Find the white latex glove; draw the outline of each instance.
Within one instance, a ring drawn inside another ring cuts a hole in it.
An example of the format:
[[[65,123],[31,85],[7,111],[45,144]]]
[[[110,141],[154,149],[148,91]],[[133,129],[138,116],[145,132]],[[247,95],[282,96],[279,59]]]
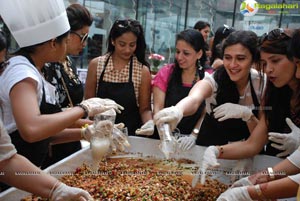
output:
[[[252,114],[252,110],[249,107],[231,103],[226,103],[217,107],[213,110],[214,114],[214,117],[219,121],[223,121],[229,119],[240,119],[240,117],[243,121],[247,121],[251,118]]]
[[[148,136],[153,135],[154,131],[154,124],[153,120],[151,120],[147,121],[144,125],[143,124],[141,128],[136,130],[135,133],[138,135],[144,135]]]
[[[291,175],[287,177],[295,182],[295,183],[300,184],[300,174],[295,174],[297,175]]]
[[[249,175],[248,177],[244,177],[235,182],[231,185],[231,188],[238,187],[253,185],[251,181],[249,179]]]
[[[219,155],[219,151],[217,147],[215,146],[209,146],[205,151],[203,156],[202,167],[213,168],[219,167],[220,165],[217,161],[217,159]]]
[[[243,186],[245,187],[230,188],[223,193],[218,197],[217,201],[252,201],[252,199],[249,194],[247,188],[247,187]]]
[[[272,143],[271,146],[279,150],[281,150],[283,151],[275,156],[279,157],[283,157],[288,155],[292,153],[299,147],[300,143],[300,129],[292,122],[290,118],[286,118],[286,122],[289,127],[290,127],[291,131],[291,132],[287,134],[283,134],[274,132],[270,132],[269,135],[269,140],[270,140],[276,143]],[[279,144],[274,144],[277,143]]]
[[[82,189],[68,186],[62,183],[59,183],[52,193],[52,195],[50,198],[50,200],[57,201],[67,201],[76,200],[89,201],[94,200],[88,192],[83,190]]]
[[[95,135],[95,129],[93,125],[87,125],[87,123],[85,127],[81,129],[81,134],[82,138],[88,141],[89,143],[90,141],[92,136]]]
[[[205,179],[206,173],[207,168],[215,168],[220,166],[221,165],[217,162],[217,158],[219,155],[219,151],[217,147],[215,146],[209,146],[205,151],[203,156],[203,160],[200,169],[201,167],[201,173],[202,171],[201,178],[201,184],[203,184],[205,183]]]
[[[179,143],[179,148],[180,148],[184,151],[186,151],[192,148],[196,143],[196,136],[193,135],[193,134],[189,134],[191,135],[180,137],[177,141],[178,145]]]
[[[121,110],[125,109],[120,105],[118,104],[114,101],[109,99],[95,98],[91,98],[81,102],[80,105],[85,108],[85,109],[88,113],[88,116],[91,117],[95,116],[96,114],[104,112],[111,109],[114,109],[116,112],[121,113]]]
[[[183,116],[183,112],[175,106],[170,106],[172,107],[165,108],[161,110],[156,114],[154,116],[154,121],[156,125],[160,125],[164,123],[168,123],[169,124],[172,131],[176,128],[177,125],[181,120]]]
[[[300,147],[298,147],[298,149],[293,153],[289,156],[287,157],[287,161],[288,160],[293,164],[300,169]]]
[[[252,170],[253,164],[253,158],[245,158],[247,159],[242,159],[238,160],[237,164],[236,165],[232,170],[233,174],[231,176],[231,182],[237,181],[236,180],[246,176],[245,174],[248,173],[250,174]]]
[[[111,141],[111,148],[113,152],[120,151],[122,152],[125,151],[125,148],[129,148],[130,147],[130,143],[128,142],[128,138],[127,134],[122,131],[121,129],[123,129],[125,125],[123,124],[125,123],[118,123],[120,124],[115,124],[113,129]]]
[[[93,125],[89,125],[84,128],[82,128],[81,133],[82,137],[86,140],[90,142],[92,136],[99,136],[106,137],[110,137],[112,128],[112,122],[108,120],[103,120],[105,121],[99,121],[95,126]]]

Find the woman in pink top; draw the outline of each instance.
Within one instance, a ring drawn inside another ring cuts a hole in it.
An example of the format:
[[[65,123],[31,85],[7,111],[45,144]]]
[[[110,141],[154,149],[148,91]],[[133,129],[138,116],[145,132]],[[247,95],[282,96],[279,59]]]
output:
[[[166,65],[162,68],[155,77],[153,81],[154,114],[166,107],[172,106],[188,95],[189,91],[196,82],[204,77],[204,70],[202,66],[204,65],[206,60],[205,51],[205,43],[202,35],[199,31],[192,29],[188,29],[179,33],[176,38],[176,44],[175,63]],[[184,138],[184,141],[191,141],[191,143],[183,143],[180,145],[194,144],[196,139],[200,125],[197,123],[204,108],[204,102],[193,115],[185,117],[178,125],[178,128],[182,134],[186,134],[188,136],[179,140],[180,143]]]

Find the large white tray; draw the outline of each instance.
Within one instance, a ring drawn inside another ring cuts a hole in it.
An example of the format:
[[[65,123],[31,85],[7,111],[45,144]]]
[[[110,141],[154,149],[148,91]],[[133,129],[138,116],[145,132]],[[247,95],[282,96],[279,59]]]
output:
[[[83,162],[88,163],[92,163],[91,153],[89,147],[86,147],[81,150],[64,159],[53,165],[44,170],[54,176],[58,178],[64,174],[69,172],[73,172],[78,166],[82,165]],[[154,156],[164,158],[164,156],[158,148],[159,140],[155,140],[146,138],[129,136],[129,140],[131,145],[129,152],[134,153],[140,153],[144,156]],[[274,157],[263,155],[259,155],[254,158],[253,171],[257,171],[274,165],[278,163],[281,159]],[[185,158],[193,160],[200,163],[202,159],[204,151],[206,147],[199,146],[195,146],[190,150],[186,152],[178,154],[174,157]],[[16,201],[30,194],[15,188],[11,188],[1,193],[0,194],[0,201]],[[223,182],[228,183],[230,178],[229,179],[229,175],[224,174],[223,170],[230,171],[230,169],[236,164],[236,160],[219,160],[222,168],[218,171],[215,177]],[[284,199],[291,201],[297,199]]]

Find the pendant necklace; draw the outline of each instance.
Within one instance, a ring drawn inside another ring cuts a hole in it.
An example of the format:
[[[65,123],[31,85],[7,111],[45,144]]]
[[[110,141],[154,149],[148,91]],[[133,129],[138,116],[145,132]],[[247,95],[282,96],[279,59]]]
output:
[[[248,82],[246,87],[244,91],[244,94],[238,98],[240,98],[240,100],[241,100],[245,99],[247,92],[247,90],[249,86],[249,82]]]

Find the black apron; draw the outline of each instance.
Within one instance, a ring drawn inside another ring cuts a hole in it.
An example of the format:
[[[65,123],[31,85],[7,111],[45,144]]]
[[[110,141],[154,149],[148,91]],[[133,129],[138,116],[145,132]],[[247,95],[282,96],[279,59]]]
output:
[[[120,105],[124,107],[124,109],[121,114],[117,114],[115,123],[119,123],[123,122],[128,129],[128,135],[135,135],[136,129],[140,128],[142,124],[138,106],[137,105],[132,78],[133,66],[133,57],[130,61],[129,78],[128,82],[122,83],[105,82],[103,79],[106,67],[108,63],[110,55],[105,62],[102,73],[101,74],[98,83],[97,97],[104,98],[108,98],[113,100]]]
[[[17,129],[16,131],[10,134],[12,141],[16,148],[18,153],[24,156],[30,160],[34,164],[39,167],[43,169],[53,164],[75,152],[79,150],[81,146],[80,142],[73,142],[50,146],[50,140],[49,138],[39,141],[40,142],[29,143],[23,140]],[[41,114],[51,114],[61,112],[61,108],[59,104],[54,105],[46,102],[44,84],[43,87],[43,93],[42,100],[40,106],[40,110]],[[34,66],[34,63],[30,57],[25,55],[25,56]],[[49,148],[51,151],[51,156],[49,156]]]
[[[275,156],[280,153],[284,151],[283,150],[279,150],[271,146],[272,143],[276,144],[278,144],[272,141],[269,141],[266,146],[266,150],[264,154],[268,155]],[[289,116],[288,116],[297,127],[299,127],[300,125],[300,114],[295,112],[291,111]],[[275,129],[271,127],[268,130],[268,132],[277,132],[283,134],[289,134],[291,131],[290,127],[285,123],[285,124],[284,128],[280,131],[277,130],[279,129]],[[288,156],[285,156],[281,158],[285,158]]]
[[[201,116],[201,114],[205,106],[205,102],[203,101],[196,112],[192,115],[184,117],[182,119],[178,125],[177,126],[177,127],[180,131],[181,134],[185,134],[187,135],[191,134],[197,122]],[[175,90],[173,86],[171,89],[167,96],[166,95],[165,101],[164,108],[176,105],[177,103],[188,95],[192,87],[186,87],[182,85],[177,87],[176,88]]]
[[[50,63],[48,66],[44,67],[43,72],[46,80],[56,87],[59,93],[65,93],[67,97],[62,103],[60,99],[60,107],[62,108],[70,106],[70,102],[64,85],[63,86],[62,78],[65,83],[73,105],[77,105],[82,101],[83,97],[84,90],[83,89],[83,85],[79,79],[75,69],[71,66],[73,70],[75,77],[71,79],[64,69],[63,64],[59,63]],[[51,165],[74,153],[78,151],[82,148],[80,141],[70,142],[61,144],[51,145],[49,147],[50,150],[49,155],[46,160],[46,164],[44,164],[46,167]],[[57,80],[58,83],[56,84],[53,83],[53,80]],[[63,78],[59,77],[59,73],[57,72],[58,70]]]
[[[20,135],[20,134],[17,130],[10,134],[10,135],[12,142],[15,146],[18,153],[22,155],[28,159],[34,164],[39,167],[43,167],[44,162],[45,163],[48,153],[48,149],[50,141],[50,138],[45,139],[37,142],[31,143],[24,141]],[[46,102],[45,97],[45,92],[43,87],[43,94],[40,109],[41,114],[49,114],[56,113],[61,111],[60,107],[57,105],[53,105]]]
[[[25,157],[35,165],[39,167],[42,167],[45,161],[48,154],[48,148],[50,140],[49,138],[37,142],[31,143],[29,143],[23,140],[23,139],[20,135],[20,134],[17,129],[16,131],[15,131],[11,133],[10,134],[11,141],[14,145],[17,151],[17,153]],[[42,101],[40,106],[40,110],[42,114],[50,114],[49,111],[54,110],[52,111],[57,110],[57,112],[59,108],[58,108],[54,105],[53,105],[46,103],[44,89],[43,90],[43,94]],[[0,185],[0,192],[5,190],[11,187],[1,182]]]
[[[213,113],[209,114],[207,112],[204,119],[197,138],[196,143],[198,145],[206,146],[215,145],[224,145],[230,142],[240,141],[248,138],[250,134],[249,130],[247,126],[247,123],[240,119],[228,119],[224,121],[220,122],[214,118]],[[255,108],[259,108],[260,105],[258,100],[250,77],[249,82],[250,80],[251,94],[252,98],[255,109],[252,111],[255,116],[258,117],[258,110]],[[220,105],[215,105],[214,108]]]

